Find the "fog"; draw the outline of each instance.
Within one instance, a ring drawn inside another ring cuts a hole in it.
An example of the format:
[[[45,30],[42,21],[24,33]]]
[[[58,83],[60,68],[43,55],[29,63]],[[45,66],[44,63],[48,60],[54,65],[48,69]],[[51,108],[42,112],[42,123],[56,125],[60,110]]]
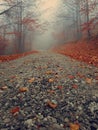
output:
[[[37,49],[48,49],[52,47],[54,45],[58,43],[58,40],[53,37],[52,33],[55,32],[55,29],[59,31],[57,32],[56,30],[56,33],[60,33],[61,27],[59,30],[58,28],[62,25],[58,24],[57,26],[56,20],[57,21],[59,13],[61,13],[64,11],[62,10],[61,10],[63,6],[63,4],[61,0],[52,0],[54,1],[50,0],[51,1],[46,0],[42,0],[38,3],[36,12],[44,12],[41,16],[39,16],[39,21],[43,22],[47,22],[46,31],[43,33],[39,35],[36,35],[35,38],[33,45],[34,48]],[[45,10],[46,10],[45,13],[44,10]]]
[[[4,54],[21,53],[26,51],[37,50],[45,50],[53,48],[54,46],[60,44],[64,44],[73,41],[77,41],[86,38],[90,39],[92,37],[97,35],[98,26],[97,25],[98,14],[97,12],[98,8],[98,4],[96,4],[96,0],[87,1],[83,0],[27,0],[1,0],[0,3],[0,54]]]

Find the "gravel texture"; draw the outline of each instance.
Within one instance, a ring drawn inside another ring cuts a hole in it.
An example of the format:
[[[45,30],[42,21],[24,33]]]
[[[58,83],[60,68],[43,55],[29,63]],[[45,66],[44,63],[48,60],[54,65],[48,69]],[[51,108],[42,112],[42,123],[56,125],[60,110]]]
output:
[[[42,52],[24,57],[13,61],[8,62],[0,63],[0,130],[98,130],[98,68],[86,64],[81,62],[77,62],[77,61],[65,56],[51,52],[47,51],[48,52]]]

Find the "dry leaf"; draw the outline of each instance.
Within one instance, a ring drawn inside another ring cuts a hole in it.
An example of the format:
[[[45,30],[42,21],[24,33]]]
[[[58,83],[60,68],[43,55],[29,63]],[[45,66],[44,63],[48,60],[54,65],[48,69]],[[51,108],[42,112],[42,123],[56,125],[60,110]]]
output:
[[[19,89],[19,92],[24,92],[28,91],[28,88],[27,87],[23,87]]]
[[[77,73],[77,77],[78,76],[81,78],[85,77],[83,74],[79,73]]]
[[[36,78],[32,78],[28,80],[29,83],[33,83],[35,79]]]
[[[79,130],[80,126],[81,125],[77,124],[70,123],[70,130]]]
[[[49,83],[55,82],[54,81],[54,79],[49,79]]]
[[[70,79],[74,79],[74,76],[73,75],[69,75],[68,78]]]
[[[98,76],[96,76],[95,79],[98,80]]]
[[[86,78],[86,82],[89,84],[93,83],[92,82],[92,79],[90,78]]]
[[[16,78],[16,76],[12,76],[9,78],[14,79]]]
[[[54,72],[50,71],[46,71],[46,74],[52,74]]]
[[[10,112],[13,114],[15,114],[19,112],[20,108],[18,106],[13,108],[12,108]]]
[[[53,90],[48,90],[47,92],[51,94],[54,94],[56,92]]]
[[[59,78],[59,74],[58,76],[56,73],[55,78]]]
[[[48,101],[47,104],[48,105],[52,108],[55,109],[57,106],[58,105],[50,101]]]
[[[59,68],[59,70],[63,70],[63,68]]]
[[[3,86],[2,88],[1,86],[1,90],[5,90],[9,88],[7,86]]]
[[[60,89],[64,88],[61,86],[56,87],[59,89]]]
[[[79,88],[77,87],[79,86],[74,84],[72,87],[75,89]]]

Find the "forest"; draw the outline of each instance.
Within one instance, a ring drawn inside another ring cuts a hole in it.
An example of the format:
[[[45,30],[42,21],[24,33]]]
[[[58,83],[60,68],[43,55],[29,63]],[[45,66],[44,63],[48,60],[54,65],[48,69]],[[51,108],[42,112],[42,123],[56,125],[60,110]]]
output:
[[[0,130],[98,130],[98,0],[0,0]]]
[[[98,37],[98,4],[97,0],[62,0],[62,4],[57,8],[60,8],[56,10],[55,19],[54,21],[48,21],[47,19],[42,21],[40,20],[40,16],[45,14],[45,12],[50,11],[52,10],[48,8],[48,6],[43,10],[39,12],[38,8],[41,4],[41,0],[37,1],[31,0],[28,1],[24,0],[2,0],[0,3],[0,54],[6,54],[21,53],[26,51],[30,51],[35,48],[33,48],[33,44],[36,36],[34,35],[41,35],[47,31],[49,30],[49,24],[53,23],[55,30],[54,29],[51,33],[52,37],[57,40],[56,42],[60,44],[64,44],[71,41],[79,41],[84,39],[91,40],[96,40]],[[61,28],[57,29],[59,28],[56,26],[61,26]],[[44,1],[42,4],[44,5]]]

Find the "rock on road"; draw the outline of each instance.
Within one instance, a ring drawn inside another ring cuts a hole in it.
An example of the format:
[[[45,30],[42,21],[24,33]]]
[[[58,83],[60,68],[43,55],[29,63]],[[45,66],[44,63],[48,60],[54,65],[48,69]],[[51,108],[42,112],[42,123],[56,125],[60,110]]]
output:
[[[36,54],[31,55],[15,60],[8,62],[0,63],[0,130],[98,130],[98,68],[72,59],[63,55],[54,53],[49,51],[45,52],[44,51]]]

